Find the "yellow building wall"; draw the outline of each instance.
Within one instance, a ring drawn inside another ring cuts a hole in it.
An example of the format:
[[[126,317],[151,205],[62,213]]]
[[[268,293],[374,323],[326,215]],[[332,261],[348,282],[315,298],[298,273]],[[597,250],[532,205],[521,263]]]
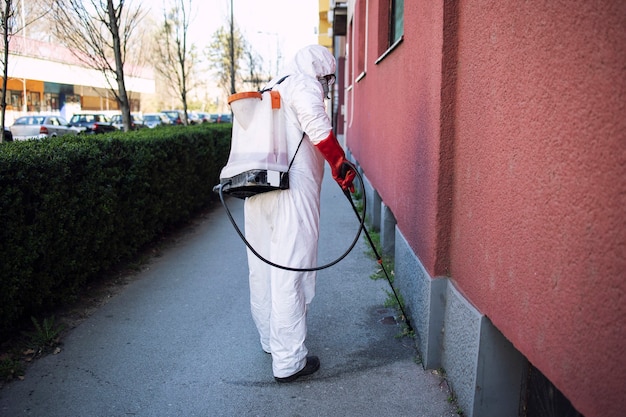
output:
[[[119,110],[116,100],[109,98],[102,97],[98,96],[89,96],[85,95],[81,97],[81,109],[84,110]]]
[[[319,0],[319,24],[318,43],[330,49],[332,48],[332,36],[333,35],[329,36],[329,29],[332,29],[332,24],[328,20],[328,13],[330,9],[330,0]]]
[[[44,82],[35,80],[25,80],[26,88],[28,111],[36,110],[43,99],[44,89]],[[7,78],[7,90],[10,91],[20,92],[21,99],[23,100],[24,80],[16,78]],[[10,98],[10,94],[7,94],[7,110],[23,110],[20,108],[13,108]],[[0,76],[0,82],[3,80]]]

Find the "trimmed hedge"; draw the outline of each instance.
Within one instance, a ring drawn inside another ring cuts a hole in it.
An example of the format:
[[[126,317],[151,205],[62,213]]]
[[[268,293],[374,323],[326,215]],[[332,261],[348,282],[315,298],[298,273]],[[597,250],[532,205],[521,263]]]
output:
[[[156,129],[144,129],[134,132],[94,136],[67,137],[0,144],[0,335],[12,328],[19,319],[73,299],[88,281],[120,261],[137,254],[139,249],[159,235],[166,227],[189,219],[194,212],[214,200],[212,187],[219,182],[219,172],[227,161],[230,145],[230,125],[202,125]]]

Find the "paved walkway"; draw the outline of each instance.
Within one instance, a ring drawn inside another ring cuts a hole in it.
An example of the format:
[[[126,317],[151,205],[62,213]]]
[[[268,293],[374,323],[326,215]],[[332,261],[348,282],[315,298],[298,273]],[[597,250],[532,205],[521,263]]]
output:
[[[412,340],[397,337],[401,328],[384,320],[393,313],[383,307],[388,288],[385,281],[374,281],[369,278],[378,265],[366,255],[366,241],[362,238],[349,256],[338,264],[318,273],[317,294],[310,308],[307,345],[311,353],[320,356],[321,368],[316,374],[289,384],[276,384],[271,373],[271,357],[262,351],[249,311],[245,247],[231,226],[222,207],[216,206],[173,246],[152,261],[127,288],[76,328],[64,339],[61,353],[42,358],[28,368],[24,381],[11,382],[0,391],[0,416],[77,417],[142,416],[376,416],[456,417],[455,407],[447,401],[449,393],[438,377],[417,364]],[[327,172],[323,189],[320,264],[333,260],[348,247],[359,225],[349,204]],[[242,201],[228,199],[234,215],[242,225]]]

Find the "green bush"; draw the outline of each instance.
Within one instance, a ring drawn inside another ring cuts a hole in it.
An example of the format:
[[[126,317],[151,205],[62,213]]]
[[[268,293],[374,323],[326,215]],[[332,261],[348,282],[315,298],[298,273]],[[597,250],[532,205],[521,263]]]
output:
[[[71,300],[88,281],[120,261],[134,255],[167,227],[189,219],[195,211],[215,200],[211,188],[219,182],[219,172],[226,162],[230,145],[230,125],[203,125],[199,126],[144,129],[133,132],[83,137],[67,137],[0,144],[0,334],[11,328],[18,319]]]

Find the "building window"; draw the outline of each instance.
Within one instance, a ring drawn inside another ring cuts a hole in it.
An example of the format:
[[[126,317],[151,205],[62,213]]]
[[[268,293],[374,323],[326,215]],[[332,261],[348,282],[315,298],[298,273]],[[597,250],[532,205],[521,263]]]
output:
[[[347,65],[348,65],[347,72],[349,80],[350,85],[352,85],[352,81],[354,81],[354,64],[352,56],[354,47],[353,48],[354,36],[354,24],[353,20],[350,20],[348,27],[346,43],[345,50]]]
[[[66,104],[80,104],[80,96],[76,94],[66,94],[65,99]]]
[[[140,99],[137,99],[129,98],[130,103],[129,104],[132,112],[140,112],[141,110]]]
[[[389,46],[392,46],[401,39],[403,35],[404,23],[404,0],[391,0],[389,22],[390,31],[389,34]]]
[[[367,48],[366,38],[367,34],[366,13],[367,2],[361,1],[356,3],[356,52],[356,56],[357,60],[356,65],[357,75],[357,81],[365,75],[366,69],[366,46]]]
[[[381,61],[402,41],[404,33],[404,0],[379,0],[380,10],[378,18],[378,34],[377,45],[379,56],[375,63],[377,64]]]
[[[28,97],[28,110],[31,111],[35,111],[39,112],[41,110],[40,107],[40,93],[38,92],[29,92]]]
[[[9,90],[9,102],[13,109],[21,111],[22,110],[23,100],[22,101],[23,92],[21,91]]]
[[[59,105],[59,95],[54,93],[46,93],[45,95],[45,99],[46,111],[58,111],[60,110]]]

